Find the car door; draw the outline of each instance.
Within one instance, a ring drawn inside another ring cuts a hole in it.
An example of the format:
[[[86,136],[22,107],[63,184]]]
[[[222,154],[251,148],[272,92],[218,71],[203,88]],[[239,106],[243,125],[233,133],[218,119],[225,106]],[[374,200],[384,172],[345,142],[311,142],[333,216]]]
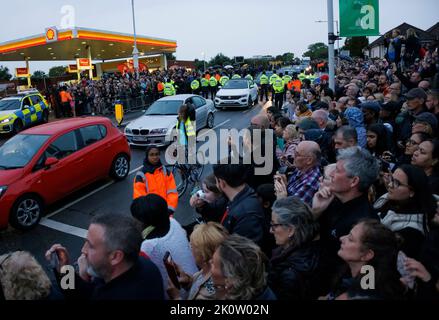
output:
[[[107,129],[103,125],[92,125],[80,128],[79,129],[80,138],[81,142],[81,146],[85,165],[84,170],[84,174],[90,178],[87,183],[98,179],[108,175],[109,169],[108,158],[107,154],[111,151],[111,143],[103,140],[107,133]],[[100,128],[102,126],[105,128]]]
[[[256,101],[258,96],[258,88],[256,84],[255,84],[253,80],[250,80],[249,82],[250,90],[250,94],[252,98],[252,101]]]
[[[42,100],[40,96],[38,95],[32,95],[30,97],[32,104],[31,110],[32,118],[33,122],[40,121],[42,120],[42,111],[38,112],[38,110],[42,110],[41,104]]]
[[[28,126],[31,125],[32,121],[32,110],[31,112],[32,103],[29,97],[26,97],[22,99],[22,103],[21,108],[23,114],[23,118],[24,126]]]
[[[76,130],[73,130],[58,137],[47,147],[34,168],[33,172],[36,183],[33,184],[38,194],[41,194],[48,203],[54,202],[77,189],[83,184],[84,178],[84,164],[79,153],[79,143]],[[58,163],[49,168],[44,167],[45,160],[50,157],[54,157],[58,159]]]
[[[207,103],[205,99],[200,97],[194,97],[192,98],[193,100],[196,108],[197,122],[197,128],[200,129],[205,127],[206,125],[208,113],[208,107]]]

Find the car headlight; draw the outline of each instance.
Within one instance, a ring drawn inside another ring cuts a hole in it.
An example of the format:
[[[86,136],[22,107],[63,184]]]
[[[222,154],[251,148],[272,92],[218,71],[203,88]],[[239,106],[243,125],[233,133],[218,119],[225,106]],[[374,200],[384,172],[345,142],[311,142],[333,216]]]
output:
[[[168,130],[167,128],[162,128],[160,129],[154,129],[150,131],[150,134],[166,134]]]
[[[7,118],[3,120],[0,121],[1,124],[8,123],[12,121],[13,119],[14,118],[10,117],[8,118]]]
[[[128,128],[125,128],[125,133],[131,135],[132,135],[132,130]]]
[[[0,198],[3,196],[7,189],[7,186],[0,186]]]

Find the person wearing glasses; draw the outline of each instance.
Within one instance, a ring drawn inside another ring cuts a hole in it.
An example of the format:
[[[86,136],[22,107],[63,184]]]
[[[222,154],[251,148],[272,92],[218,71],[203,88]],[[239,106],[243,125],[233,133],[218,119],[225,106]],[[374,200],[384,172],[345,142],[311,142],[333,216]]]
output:
[[[298,197],[289,197],[275,202],[272,208],[272,217],[270,227],[270,231],[275,237],[277,247],[273,252],[268,280],[269,285],[276,295],[279,300],[303,300],[317,298],[313,293],[316,292],[312,288],[313,281],[318,265],[320,257],[320,247],[319,243],[316,239],[319,227],[310,210]]]
[[[401,165],[393,174],[384,176],[388,193],[384,195],[374,203],[374,208],[383,224],[396,233],[403,239],[401,249],[407,256],[417,259],[421,248],[429,229],[429,221],[434,217],[436,210],[436,202],[429,186],[427,177],[423,170],[412,165]]]
[[[404,164],[411,164],[412,158],[414,154],[418,149],[420,144],[425,141],[429,140],[429,138],[428,134],[422,133],[415,133],[408,139],[405,145],[405,147],[404,154],[397,158],[396,167],[398,167]]]

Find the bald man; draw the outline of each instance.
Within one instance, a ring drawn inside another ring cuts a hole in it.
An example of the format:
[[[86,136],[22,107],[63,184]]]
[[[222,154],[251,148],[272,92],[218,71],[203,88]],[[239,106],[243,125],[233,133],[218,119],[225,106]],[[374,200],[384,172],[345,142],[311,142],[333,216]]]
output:
[[[264,114],[258,114],[251,119],[251,126],[255,128],[263,130],[266,129],[270,129],[270,123],[268,117]]]
[[[278,199],[290,196],[296,196],[302,200],[305,203],[311,206],[313,197],[319,188],[319,179],[321,175],[320,169],[319,167],[321,159],[321,151],[319,146],[316,142],[310,141],[303,141],[296,147],[294,155],[294,169],[286,185],[284,180],[280,177],[276,176],[275,181],[275,186],[276,194]]]

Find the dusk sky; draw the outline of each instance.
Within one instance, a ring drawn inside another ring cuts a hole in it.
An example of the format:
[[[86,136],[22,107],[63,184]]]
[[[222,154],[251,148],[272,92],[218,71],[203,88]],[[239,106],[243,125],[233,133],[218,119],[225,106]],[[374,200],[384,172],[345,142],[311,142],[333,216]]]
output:
[[[201,53],[205,52],[207,60],[220,52],[231,57],[235,56],[274,55],[291,52],[300,57],[311,43],[327,41],[327,23],[315,23],[316,20],[327,20],[327,0],[321,0],[222,0],[218,1],[204,0],[135,0],[138,34],[155,37],[176,40],[178,47],[176,55],[179,60],[203,59]],[[73,0],[69,1],[49,0],[31,1],[17,0],[2,2],[3,14],[0,32],[0,42],[3,42],[44,33],[45,28],[54,25],[60,26],[62,18],[61,9],[65,4],[75,7],[75,26],[127,33],[132,33],[131,0]],[[425,30],[439,21],[439,0],[380,0],[380,32],[384,33],[402,23],[406,22]],[[31,64],[31,71],[40,70],[47,71],[53,65],[68,64],[59,61],[46,63],[36,62]],[[16,67],[24,66],[24,62],[2,63],[0,60],[1,65],[8,66],[11,71]],[[338,1],[334,0],[334,18],[339,21]]]

